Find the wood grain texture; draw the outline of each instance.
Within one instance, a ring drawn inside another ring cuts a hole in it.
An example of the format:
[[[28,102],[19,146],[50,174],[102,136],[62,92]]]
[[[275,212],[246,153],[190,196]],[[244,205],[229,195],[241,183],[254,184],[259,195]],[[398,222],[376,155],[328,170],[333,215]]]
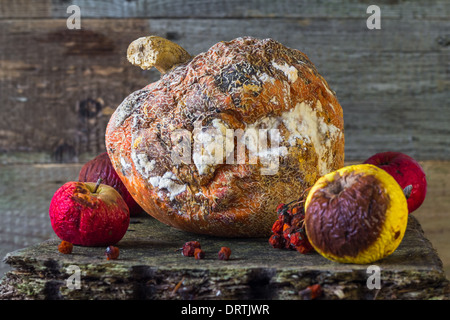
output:
[[[321,0],[317,1],[297,0],[283,0],[279,1],[261,0],[211,0],[207,1],[197,0],[172,0],[168,1],[152,0],[76,0],[69,1],[63,0],[41,0],[37,1],[17,0],[1,0],[0,5],[0,18],[67,18],[67,7],[72,4],[77,5],[82,9],[83,16],[87,18],[283,18],[361,18],[361,13],[365,14],[368,6],[374,3],[370,1],[356,0],[345,1],[335,0]],[[419,1],[411,0],[378,0],[375,4],[382,8],[383,18],[393,18],[398,19],[402,18],[447,19],[450,13],[450,9],[446,0]]]
[[[0,299],[65,300],[233,300],[304,300],[302,292],[308,285],[319,284],[322,289],[321,300],[450,300],[449,283],[442,268],[442,263],[432,245],[424,236],[420,225],[412,214],[408,219],[408,226],[401,244],[390,256],[373,263],[381,269],[380,279],[382,290],[373,290],[368,287],[370,271],[367,264],[340,264],[326,259],[316,252],[301,255],[298,251],[273,249],[264,238],[244,239],[231,239],[194,235],[171,228],[149,217],[133,218],[125,236],[117,245],[120,251],[119,259],[107,261],[104,255],[105,248],[75,246],[71,254],[60,254],[57,249],[61,240],[56,237],[35,245],[8,253],[3,260],[12,268],[0,284]],[[188,239],[199,241],[206,258],[199,260],[181,255],[178,250]],[[80,268],[80,289],[74,290],[67,287],[67,280],[73,272],[67,269],[71,264]],[[219,260],[216,255],[223,245],[233,250],[228,261]],[[181,282],[180,289],[174,288]]]
[[[413,214],[419,221],[425,233],[425,235],[431,242],[438,252],[443,264],[447,279],[450,279],[450,221],[449,217],[450,207],[450,162],[446,161],[426,161],[420,163],[424,170],[426,175],[428,185],[426,198],[422,205]]]
[[[126,61],[126,47],[137,36],[148,34],[148,23],[141,21],[120,20],[111,25],[101,20],[86,23],[86,28],[79,30],[69,30],[65,28],[65,20],[16,20],[12,21],[1,21],[2,36],[0,41],[4,44],[0,59],[1,63],[7,67],[2,69],[1,90],[1,104],[2,114],[8,114],[0,120],[2,129],[1,148],[5,150],[13,150],[58,152],[57,147],[68,146],[75,148],[75,153],[86,152],[98,153],[104,149],[104,132],[109,116],[126,95],[142,86],[149,81],[148,75],[153,73],[142,73]],[[95,103],[101,104],[99,109]]]
[[[0,151],[5,152],[41,152],[52,155],[51,161],[77,161],[83,152],[99,153],[104,147],[103,134],[110,114],[128,94],[159,78],[156,70],[142,71],[126,62],[126,49],[129,43],[138,37],[151,34],[166,37],[182,46],[193,55],[202,52],[217,42],[247,35],[263,38],[272,38],[307,55],[336,92],[344,111],[347,160],[364,159],[376,152],[393,149],[407,153],[419,159],[450,159],[450,106],[450,45],[449,1],[380,1],[382,30],[368,30],[366,25],[368,1],[320,1],[308,4],[304,1],[128,1],[70,1],[81,7],[81,30],[69,30],[66,26],[68,1],[13,1],[0,1]]]

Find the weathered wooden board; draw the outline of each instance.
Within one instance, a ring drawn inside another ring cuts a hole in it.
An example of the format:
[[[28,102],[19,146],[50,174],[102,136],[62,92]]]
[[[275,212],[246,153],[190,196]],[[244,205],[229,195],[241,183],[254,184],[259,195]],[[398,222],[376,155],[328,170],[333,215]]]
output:
[[[154,34],[172,39],[194,54],[204,51],[217,42],[245,35],[274,39],[306,53],[336,92],[344,110],[347,160],[364,159],[376,152],[391,149],[405,152],[419,159],[446,159],[450,157],[449,128],[450,114],[450,48],[449,34],[450,26],[449,1],[382,1],[377,4],[381,7],[382,30],[368,30],[366,24],[368,3],[359,1],[319,1],[312,4],[305,1],[149,1],[72,1],[81,8],[81,30],[68,30],[66,24],[68,2],[64,1],[42,1],[0,1],[0,147],[3,162],[8,156],[14,161],[15,152],[36,152],[35,161],[80,161],[84,153],[97,154],[104,149],[103,134],[110,114],[128,94],[159,78],[157,71],[142,71],[130,65],[125,58],[127,45],[137,37]]]
[[[121,252],[117,260],[106,260],[103,247],[74,247],[71,254],[63,255],[56,249],[61,240],[52,239],[35,246],[9,253],[4,260],[14,268],[6,276],[0,285],[0,298],[7,299],[158,299],[195,300],[248,299],[293,300],[309,298],[300,293],[311,285],[319,284],[322,288],[321,299],[450,299],[449,284],[442,269],[442,264],[431,244],[423,235],[423,231],[414,216],[410,215],[406,234],[399,248],[390,256],[371,264],[379,267],[380,287],[374,288],[366,283],[374,284],[368,277],[374,273],[365,265],[339,264],[328,260],[316,253],[303,255],[295,251],[275,249],[269,245],[267,239],[226,239],[191,234],[168,227],[149,217],[133,218],[126,235],[117,245]],[[178,250],[186,241],[199,240],[205,253],[205,258],[201,260],[183,256]],[[228,246],[232,251],[229,261],[218,260],[217,253],[222,246]],[[79,270],[79,289],[67,285],[67,280],[75,271]]]
[[[35,164],[31,165],[0,165],[0,215],[1,219],[0,228],[0,260],[9,252],[41,242],[51,237],[54,233],[51,227],[48,215],[48,210],[51,199],[55,191],[66,182],[76,180],[82,164]],[[431,161],[421,162],[427,177],[428,187],[427,196],[423,204],[414,214],[419,221],[424,231],[425,235],[432,243],[443,263],[443,267],[447,277],[450,279],[450,220],[448,216],[450,209],[450,161],[443,162]],[[0,261],[0,278],[10,268]],[[350,162],[346,165],[355,164]]]
[[[424,202],[418,210],[413,213],[418,219],[424,231],[426,237],[432,242],[434,247],[438,250],[439,256],[442,259],[447,278],[450,279],[450,221],[449,217],[450,209],[450,162],[430,161],[421,163],[426,174],[427,182],[427,195]]]
[[[16,20],[12,21],[0,21],[2,33],[0,37],[2,45],[1,57],[2,71],[2,78],[0,90],[1,104],[1,113],[6,115],[0,122],[2,133],[0,147],[5,150],[45,151],[54,153],[56,162],[60,156],[72,161],[70,148],[74,148],[77,152],[88,152],[97,153],[104,150],[104,132],[109,116],[126,95],[147,83],[148,74],[144,74],[127,63],[124,51],[129,43],[136,35],[140,36],[148,33],[148,24],[137,21],[120,20],[110,24],[100,20],[92,22],[91,26],[80,30],[68,30],[65,26],[65,20]],[[69,146],[69,150],[58,155],[58,148],[65,145]]]
[[[361,14],[365,14],[368,6],[375,3],[368,1],[352,0],[348,1],[332,0],[321,0],[312,2],[305,0],[283,0],[279,1],[261,0],[250,0],[246,1],[234,0],[211,0],[207,1],[195,0],[172,0],[168,1],[152,0],[73,0],[69,2],[64,0],[41,0],[37,1],[17,0],[3,0],[0,4],[0,18],[64,18],[68,16],[67,7],[72,4],[77,5],[81,8],[84,16],[88,18],[212,18],[300,18],[361,18]],[[410,0],[379,0],[375,4],[381,7],[384,18],[402,18],[447,19],[450,13],[450,9],[447,0],[418,1]]]

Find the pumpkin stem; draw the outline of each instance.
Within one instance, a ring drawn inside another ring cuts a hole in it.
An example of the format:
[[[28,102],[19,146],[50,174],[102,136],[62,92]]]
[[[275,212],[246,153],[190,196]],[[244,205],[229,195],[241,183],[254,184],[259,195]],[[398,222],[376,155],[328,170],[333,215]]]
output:
[[[129,62],[145,70],[155,67],[161,74],[164,74],[177,65],[184,63],[192,58],[188,52],[176,43],[157,36],[149,36],[147,37],[142,37],[135,40],[129,45],[127,52],[127,57]]]

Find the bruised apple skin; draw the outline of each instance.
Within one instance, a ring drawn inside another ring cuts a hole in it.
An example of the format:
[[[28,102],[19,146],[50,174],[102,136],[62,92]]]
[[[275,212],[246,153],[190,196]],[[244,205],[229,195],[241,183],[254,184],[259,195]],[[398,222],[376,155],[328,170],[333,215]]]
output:
[[[344,128],[343,111],[334,93],[306,55],[299,51],[285,46],[275,40],[244,37],[219,42],[206,51],[192,57],[167,40],[156,37],[146,37],[135,40],[129,47],[127,59],[147,70],[154,64],[162,72],[161,79],[129,95],[114,112],[107,126],[105,141],[107,151],[116,170],[129,191],[144,210],[159,221],[176,228],[195,233],[229,237],[270,237],[272,224],[277,220],[276,207],[281,202],[288,203],[296,199],[303,190],[310,188],[319,177],[344,165]],[[238,146],[244,146],[247,153],[260,146],[237,137],[228,140],[224,132],[240,132],[245,133],[254,132],[259,135],[254,141],[261,141],[260,133],[267,132],[267,149],[257,151],[256,161],[238,162]],[[215,142],[223,152],[223,157],[212,163],[202,161],[204,155],[216,150],[211,144],[196,143],[205,137],[201,134],[211,130],[223,135],[222,144]],[[186,158],[177,163],[172,156],[180,143],[175,133],[181,131],[188,134],[187,145],[192,147]],[[268,175],[265,170],[270,168],[264,162],[271,159],[280,161]],[[271,139],[269,132],[277,132],[279,139]],[[174,66],[171,58],[180,59]]]
[[[121,196],[113,187],[107,185],[88,182],[71,181],[66,183],[57,190],[53,196],[50,204],[49,213],[52,227],[57,236],[61,239],[75,245],[86,246],[102,246],[115,244],[121,240],[125,234],[128,228],[130,219],[128,207]]]
[[[405,196],[402,189],[392,176],[382,169],[369,164],[362,164],[345,167],[322,177],[316,182],[310,191],[305,203],[305,227],[308,238],[313,247],[326,258],[337,262],[346,263],[364,264],[373,262],[388,256],[393,253],[401,242],[406,230],[408,215],[408,210]]]
[[[400,152],[387,151],[374,154],[363,163],[376,165],[384,170],[394,177],[394,178],[403,189],[410,185],[413,187],[407,200],[409,213],[413,212],[421,206],[425,199],[427,191],[427,184],[425,172],[418,162],[410,156]]]
[[[97,182],[100,177],[102,179],[102,183],[110,186],[117,190],[124,200],[128,207],[130,212],[130,216],[136,216],[143,212],[143,210],[137,203],[127,189],[116,172],[106,151],[91,160],[84,164],[80,171],[78,180],[82,182]]]

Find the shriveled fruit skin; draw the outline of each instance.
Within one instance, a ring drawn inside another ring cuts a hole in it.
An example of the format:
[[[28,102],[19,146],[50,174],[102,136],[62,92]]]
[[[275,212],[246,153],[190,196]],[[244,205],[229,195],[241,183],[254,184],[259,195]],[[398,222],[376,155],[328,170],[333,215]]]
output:
[[[100,185],[97,190],[102,193],[102,189],[109,189],[106,201],[101,201],[95,196],[88,195],[95,187],[95,183],[73,182],[66,183],[55,192],[50,203],[49,212],[52,227],[56,235],[61,239],[75,245],[88,246],[102,246],[115,244],[121,240],[125,234],[128,228],[130,219],[128,207],[122,198],[114,188],[106,185]]]
[[[78,180],[82,182],[97,182],[100,177],[102,179],[101,183],[108,185],[117,190],[122,197],[129,208],[130,216],[136,216],[144,211],[142,209],[136,202],[123,183],[114,168],[111,162],[107,152],[104,152],[84,164],[80,171]]]
[[[322,177],[316,182],[310,191],[305,203],[305,225],[308,238],[314,249],[326,258],[337,262],[346,263],[364,264],[373,262],[386,257],[393,253],[401,242],[405,233],[408,219],[408,209],[406,200],[402,189],[392,176],[382,169],[370,164],[361,164],[341,168]]]
[[[307,56],[301,52],[287,47],[273,40],[243,37],[228,41],[223,41],[164,74],[161,79],[133,93],[124,100],[111,117],[106,132],[106,149],[117,172],[130,192],[145,211],[162,222],[185,231],[227,237],[263,237],[270,235],[272,225],[277,218],[275,209],[278,203],[294,201],[302,191],[312,186],[319,177],[344,165],[344,139],[343,112],[335,94]],[[258,152],[256,163],[237,163],[237,142],[234,149],[234,162],[227,164],[226,151],[221,162],[205,165],[198,161],[200,152],[192,148],[190,157],[176,164],[171,156],[178,145],[173,133],[183,129],[191,134],[189,145],[194,144],[195,135],[204,129],[224,131],[271,129],[279,130],[279,149],[270,150],[279,153],[279,164],[274,173],[265,174],[264,152]]]

